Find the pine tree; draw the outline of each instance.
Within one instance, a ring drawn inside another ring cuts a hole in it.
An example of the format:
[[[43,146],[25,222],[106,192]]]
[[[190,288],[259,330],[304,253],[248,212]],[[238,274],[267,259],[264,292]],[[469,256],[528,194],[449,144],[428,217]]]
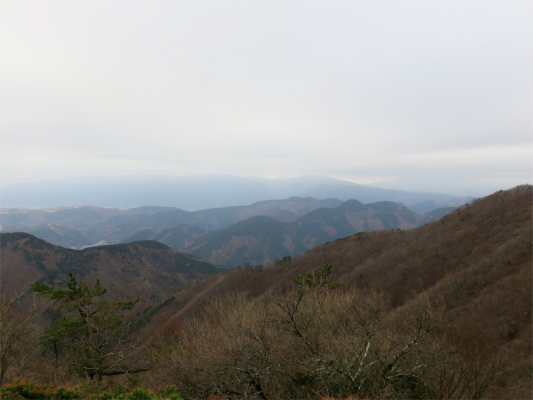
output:
[[[42,340],[44,346],[53,351],[56,365],[67,364],[73,367],[81,376],[102,381],[104,376],[135,373],[148,369],[135,367],[135,351],[141,349],[141,337],[129,331],[130,325],[124,317],[122,312],[133,308],[139,299],[129,301],[109,300],[102,298],[107,290],[101,287],[99,279],[92,288],[82,282],[78,282],[71,272],[66,290],[53,288],[44,284],[36,283],[32,285],[32,290],[50,299],[55,300],[57,307],[63,310],[63,314],[51,327],[46,328]]]
[[[331,282],[329,276],[331,275],[332,265],[327,263],[324,267],[317,269],[310,273],[306,273],[298,274],[291,278],[296,285],[301,288],[309,288],[324,287],[332,289],[337,288],[342,286],[342,284],[335,282]]]

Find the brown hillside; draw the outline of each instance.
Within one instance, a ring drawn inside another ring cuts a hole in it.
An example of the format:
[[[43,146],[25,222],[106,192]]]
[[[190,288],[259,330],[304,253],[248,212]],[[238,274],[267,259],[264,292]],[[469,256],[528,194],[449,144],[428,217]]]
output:
[[[31,235],[24,233],[0,233],[1,249],[0,267],[1,273],[0,287],[3,296],[7,296],[24,291],[31,284],[39,280],[48,284],[60,285],[67,280],[69,271],[90,284],[99,278],[103,286],[130,296],[138,296],[147,300],[156,301],[161,299],[170,292],[178,290],[208,274],[218,272],[215,267],[197,257],[177,252],[157,242],[146,241],[126,244],[95,247],[82,250],[67,249],[49,244]]]
[[[348,285],[355,285],[363,289],[386,291],[397,305],[416,294],[429,290],[434,295],[444,296],[449,305],[457,304],[480,292],[490,283],[515,275],[531,273],[532,219],[532,190],[529,185],[499,192],[458,209],[440,220],[422,227],[404,231],[385,231],[365,232],[318,246],[302,255],[278,266],[241,268],[205,279],[180,295],[192,298],[198,297],[197,293],[224,293],[229,289],[248,290],[255,296],[276,285],[290,284],[289,277],[301,272],[313,270],[327,264],[332,264],[336,280]],[[188,308],[179,311],[180,315],[188,313]]]
[[[296,258],[277,266],[242,268],[207,278],[176,295],[181,308],[175,312],[175,318],[182,319],[194,314],[210,299],[237,290],[248,291],[250,297],[256,297],[273,288],[291,285],[290,277],[302,272],[314,270],[326,264],[333,264],[334,281],[359,288],[364,292],[381,292],[390,297],[393,306],[400,306],[417,294],[427,295],[434,306],[443,308],[450,325],[464,332],[472,331],[474,337],[502,350],[509,358],[508,367],[514,369],[513,378],[505,384],[523,387],[527,384],[532,367],[532,207],[532,186],[522,186],[509,190],[499,192],[460,208],[436,222],[407,231],[378,231],[359,234],[319,246]]]

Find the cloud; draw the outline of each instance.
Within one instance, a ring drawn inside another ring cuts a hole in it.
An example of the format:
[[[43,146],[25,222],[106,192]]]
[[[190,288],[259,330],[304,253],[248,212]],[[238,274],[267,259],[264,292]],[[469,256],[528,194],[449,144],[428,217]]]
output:
[[[396,178],[427,186],[417,171],[438,169],[440,181],[492,179],[494,166],[511,180],[532,177],[531,165],[523,160],[532,155],[533,59],[532,5],[525,2],[276,2],[71,2],[6,1],[1,4],[2,52],[5,56],[0,77],[2,119],[1,158],[2,179],[71,175],[218,172],[272,176],[290,176],[319,173],[368,179]]]

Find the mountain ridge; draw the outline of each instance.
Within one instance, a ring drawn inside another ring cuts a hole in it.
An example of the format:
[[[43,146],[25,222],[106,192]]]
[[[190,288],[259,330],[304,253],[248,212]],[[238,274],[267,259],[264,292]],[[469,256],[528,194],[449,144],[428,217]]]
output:
[[[531,296],[533,265],[533,188],[528,184],[505,191],[501,191],[459,208],[439,220],[411,230],[385,230],[360,233],[318,246],[297,257],[285,259],[274,265],[242,267],[209,277],[175,295],[180,309],[167,309],[163,322],[168,325],[193,318],[208,304],[228,293],[244,292],[250,298],[264,298],[285,292],[295,285],[291,277],[321,268],[327,264],[333,265],[332,281],[342,283],[346,289],[355,288],[363,295],[383,294],[395,309],[416,298],[425,298],[434,309],[442,312],[443,323],[465,334],[466,349],[482,356],[490,349],[500,354],[499,362],[506,374],[498,384],[501,389],[513,388],[509,392],[510,398],[528,398],[531,394],[531,381],[528,371],[532,369],[533,339],[532,311],[533,301]],[[481,344],[488,346],[478,350]]]
[[[148,177],[111,177],[66,179],[53,181],[1,185],[2,197],[2,207],[56,207],[71,204],[92,204],[97,206],[125,208],[138,207],[148,204],[156,206],[168,206],[191,210],[197,210],[255,203],[267,199],[285,199],[291,197],[337,198],[343,202],[351,198],[356,198],[365,203],[384,200],[401,202],[409,206],[413,204],[430,200],[439,201],[450,201],[459,197],[457,196],[435,193],[426,193],[377,188],[369,185],[363,185],[324,176],[307,176],[295,178],[277,178],[273,179],[216,175],[169,177],[156,176]],[[39,193],[37,203],[35,193]]]
[[[93,282],[98,278],[103,286],[119,288],[129,296],[141,296],[145,298],[159,299],[166,294],[184,287],[208,274],[218,273],[220,269],[196,256],[177,252],[157,241],[141,241],[124,244],[99,246],[78,250],[56,246],[27,233],[18,232],[16,233],[0,233],[0,258],[2,269],[0,287],[2,294],[7,296],[25,290],[31,282],[42,281],[50,284],[68,281],[67,277],[70,272],[85,280]]]
[[[365,230],[386,229],[408,229],[433,220],[445,212],[433,215],[419,216],[401,203],[385,201],[365,204],[357,200],[351,199],[345,202],[335,199],[318,200],[313,198],[292,197],[284,200],[267,200],[247,206],[234,206],[192,212],[175,208],[146,206],[127,210],[105,209],[90,206],[35,210],[2,210],[1,218],[4,231],[26,231],[59,246],[74,248],[83,248],[101,245],[142,240],[155,240],[166,244],[175,250],[193,253],[214,263],[230,267],[246,264],[269,263],[287,256],[295,256],[316,245]],[[252,218],[263,215],[272,218],[271,222]],[[242,232],[242,226],[248,226],[247,233]],[[237,224],[242,224],[235,228],[230,228]],[[214,231],[223,231],[215,235]],[[231,235],[224,240],[220,238]]]
[[[481,377],[491,380],[491,390],[484,398],[531,399],[531,370],[533,366],[533,299],[531,295],[533,267],[533,187],[528,184],[505,191],[500,191],[457,209],[439,220],[411,230],[385,230],[360,233],[318,246],[297,257],[282,260],[274,265],[241,267],[209,277],[176,294],[178,309],[168,307],[159,319],[163,332],[169,332],[171,338],[185,337],[169,329],[190,326],[188,320],[198,321],[197,316],[226,316],[224,305],[238,304],[238,325],[243,327],[244,334],[249,334],[249,319],[240,319],[245,306],[254,305],[263,306],[272,305],[273,314],[281,308],[290,317],[309,316],[308,309],[300,306],[300,300],[309,293],[316,296],[318,304],[327,304],[335,297],[375,301],[377,295],[390,305],[392,312],[399,311],[402,319],[413,315],[414,309],[402,314],[410,304],[421,302],[429,305],[429,315],[437,320],[437,329],[443,337],[453,340],[454,346],[445,351],[437,361],[460,354],[467,364],[460,371],[471,382]],[[325,264],[331,266],[331,281],[343,285],[337,289],[322,287],[318,289],[296,284],[293,278],[324,269]],[[325,346],[335,339],[338,326],[344,326],[345,315],[356,309],[351,307],[330,320],[333,327]],[[210,337],[199,328],[194,339],[202,343]],[[362,318],[375,312],[375,308],[362,308],[357,317]],[[295,327],[305,329],[308,320],[304,319]],[[349,325],[349,335],[358,334],[353,325]],[[469,393],[459,393],[458,398],[472,398]],[[353,335],[344,348],[351,349]],[[320,333],[329,327],[316,326]],[[476,369],[475,375],[469,375],[471,366]],[[267,314],[261,321],[270,324]],[[404,330],[414,337],[415,330]],[[400,320],[396,320],[393,326],[401,326]],[[204,330],[210,329],[208,319]],[[438,346],[429,351],[444,349]]]
[[[291,276],[319,268],[326,264],[333,264],[334,280],[349,285],[355,285],[364,290],[381,290],[391,294],[393,302],[401,302],[415,293],[430,289],[437,290],[436,284],[447,275],[455,280],[462,275],[469,278],[483,279],[486,274],[471,276],[466,266],[488,269],[496,274],[494,280],[508,273],[520,272],[527,277],[521,285],[531,283],[533,235],[533,188],[529,185],[523,185],[509,190],[497,192],[473,203],[459,208],[439,220],[411,230],[386,230],[360,233],[317,246],[297,257],[293,257],[272,265],[259,268],[255,266],[237,268],[205,279],[180,294],[184,298],[194,299],[198,293],[210,297],[232,290],[245,290],[257,297],[270,288],[292,284]],[[460,292],[466,295],[464,281],[451,282],[453,290],[446,292],[446,287],[441,287],[448,302],[457,302],[454,296]],[[192,310],[188,305],[187,309],[179,310],[178,314],[184,316]],[[202,302],[198,299],[193,302],[197,305]]]
[[[197,211],[188,211],[176,208],[147,206],[123,210],[90,206],[65,207],[33,210],[23,209],[0,209],[0,221],[4,232],[24,231],[38,236],[55,244],[73,248],[81,248],[101,244],[111,244],[119,242],[143,229],[163,230],[184,224],[195,225],[203,229],[220,229],[251,216],[261,214],[271,215],[285,221],[290,221],[318,207],[339,205],[342,201],[335,199],[318,200],[311,198],[292,197],[287,199],[262,201],[246,206],[235,206]]]
[[[401,203],[383,202],[364,204],[356,200],[349,200],[334,208],[318,208],[291,222],[281,222],[267,216],[260,217],[256,216],[237,223],[227,228],[201,236],[179,249],[200,256],[215,264],[221,264],[228,268],[249,264],[267,264],[287,256],[294,257],[317,245],[359,232],[383,229],[409,229],[431,221],[431,216],[421,216],[413,212]]]
[[[474,363],[482,364],[488,355],[498,363],[503,372],[495,383],[496,389],[507,390],[510,398],[528,398],[531,394],[531,379],[529,375],[532,367],[533,339],[532,311],[533,189],[531,185],[523,185],[512,189],[498,192],[458,208],[438,220],[416,228],[406,230],[390,229],[359,233],[316,246],[297,257],[287,257],[271,265],[242,267],[203,277],[192,284],[185,282],[176,288],[169,284],[173,275],[151,274],[161,267],[157,257],[175,253],[159,242],[139,242],[81,250],[61,249],[25,233],[0,234],[2,273],[2,285],[5,278],[4,266],[11,265],[11,277],[25,280],[17,287],[22,287],[35,279],[28,271],[38,273],[42,266],[56,268],[75,265],[79,260],[88,265],[84,277],[91,281],[99,277],[104,287],[122,286],[131,295],[141,295],[145,305],[150,304],[153,312],[142,314],[158,327],[161,334],[171,332],[178,339],[181,326],[202,311],[207,304],[223,304],[222,297],[244,291],[243,299],[267,299],[294,289],[293,276],[317,270],[327,264],[333,265],[332,281],[341,283],[346,290],[356,290],[362,297],[380,293],[394,309],[400,309],[417,298],[425,299],[446,327],[463,335],[466,353]],[[249,224],[261,223],[275,230],[279,222],[268,216],[245,221]],[[376,212],[389,212],[395,203],[378,204]],[[91,275],[93,263],[103,264],[96,274]],[[50,276],[50,283],[60,283],[62,277]],[[71,255],[67,257],[51,253],[51,249]],[[94,254],[105,253],[106,257],[98,259]],[[124,256],[126,263],[116,266]],[[146,286],[152,280],[158,285]],[[136,286],[126,280],[135,279]],[[353,203],[355,209],[361,205]],[[113,281],[110,277],[124,281]]]

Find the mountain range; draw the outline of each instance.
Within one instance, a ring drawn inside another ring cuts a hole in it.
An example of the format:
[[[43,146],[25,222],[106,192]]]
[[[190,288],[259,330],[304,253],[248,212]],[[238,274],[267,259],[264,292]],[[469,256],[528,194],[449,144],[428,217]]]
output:
[[[198,210],[256,203],[268,199],[284,199],[292,197],[311,197],[319,199],[335,198],[344,201],[356,199],[364,203],[383,201],[399,202],[411,207],[417,212],[425,213],[431,210],[416,210],[416,204],[434,201],[439,203],[435,208],[457,206],[470,200],[446,194],[412,192],[380,188],[322,176],[307,176],[296,178],[281,178],[273,179],[219,175],[196,176],[140,177],[110,177],[51,180],[45,182],[3,183],[0,187],[0,203],[2,208],[22,207],[39,208],[62,207],[72,205],[93,205],[98,207],[133,208],[147,205],[173,207],[189,210]]]
[[[321,200],[294,197],[283,200],[262,201],[251,205],[227,207],[197,211],[188,211],[172,207],[145,206],[126,210],[88,206],[35,209],[14,208],[14,209],[0,209],[1,230],[5,232],[21,231],[33,234],[52,243],[67,247],[80,248],[98,244],[112,244],[145,229],[159,230],[185,224],[191,224],[206,231],[220,229],[252,216],[265,215],[284,221],[291,221],[311,211],[321,207],[334,207],[343,202],[335,199]]]
[[[332,281],[341,283],[346,289],[354,287],[364,295],[382,293],[396,309],[416,298],[428,299],[436,312],[442,312],[442,324],[455,329],[464,335],[465,345],[475,365],[483,365],[489,354],[497,354],[496,362],[500,371],[494,389],[500,389],[491,398],[531,398],[531,375],[533,347],[532,300],[533,188],[529,184],[511,190],[501,191],[455,210],[437,221],[407,231],[387,230],[360,233],[332,242],[317,246],[301,255],[266,267],[251,266],[238,268],[206,278],[176,294],[177,308],[167,307],[163,326],[170,327],[197,314],[206,305],[228,293],[244,292],[251,298],[268,298],[274,293],[282,293],[295,286],[292,277],[318,269],[327,264],[333,265]]]
[[[319,208],[291,222],[282,222],[267,216],[258,216],[250,218],[224,229],[206,234],[180,247],[180,250],[197,255],[215,264],[230,267],[246,264],[256,265],[261,264],[265,265],[288,256],[294,257],[318,245],[352,235],[356,232],[390,229],[410,229],[435,220],[436,216],[420,216],[400,203],[384,202],[365,204],[351,199],[334,208]],[[446,209],[443,213],[452,210]]]
[[[327,264],[333,265],[332,279],[347,288],[355,287],[363,296],[378,292],[387,298],[393,308],[400,308],[414,298],[425,298],[446,325],[463,334],[466,349],[471,349],[471,362],[482,363],[488,353],[495,355],[501,374],[493,384],[510,398],[530,398],[533,343],[532,312],[533,188],[527,184],[510,190],[502,191],[462,206],[431,223],[405,230],[389,229],[395,218],[413,224],[403,207],[394,203],[379,203],[368,206],[353,200],[328,209],[317,209],[291,222],[281,222],[267,216],[255,216],[227,228],[245,232],[248,224],[260,225],[266,230],[277,230],[280,225],[296,230],[299,224],[320,222],[324,217],[328,228],[342,230],[355,210],[388,215],[388,219],[379,219],[379,230],[362,232],[316,246],[296,257],[287,257],[274,264],[247,266],[224,271],[197,257],[179,253],[156,241],[145,241],[75,250],[54,246],[26,233],[4,233],[0,235],[2,276],[2,294],[20,292],[37,280],[58,286],[65,283],[67,273],[72,272],[91,283],[98,277],[104,287],[115,287],[121,293],[141,297],[143,306],[152,310],[143,314],[145,323],[155,324],[163,333],[195,316],[207,304],[230,293],[243,292],[251,299],[282,292],[295,284],[291,277],[320,268]]]
[[[206,259],[215,264],[230,268],[245,264],[266,264],[287,256],[295,256],[317,245],[365,230],[388,229],[409,229],[437,219],[454,208],[437,209],[423,216],[417,214],[402,204],[390,202],[363,204],[355,199],[343,202],[337,199],[318,200],[313,198],[292,197],[288,199],[263,201],[247,206],[236,206],[196,211],[187,211],[175,208],[148,206],[125,210],[90,207],[76,207],[34,210],[22,209],[3,209],[1,215],[3,232],[27,232],[54,244],[74,248],[81,248],[103,244],[125,243],[140,240],[156,240],[176,250],[191,253]]]

